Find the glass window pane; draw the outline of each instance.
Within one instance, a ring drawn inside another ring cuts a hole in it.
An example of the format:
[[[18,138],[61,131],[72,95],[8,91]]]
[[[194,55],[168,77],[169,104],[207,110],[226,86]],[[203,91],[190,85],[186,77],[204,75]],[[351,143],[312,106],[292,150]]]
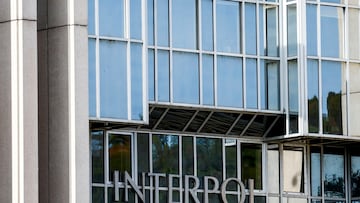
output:
[[[258,90],[257,92],[258,87],[257,82],[258,82],[257,77],[257,63],[256,59],[246,59],[246,102],[246,107],[249,108],[256,109],[257,107],[257,96]]]
[[[157,89],[158,88],[157,92],[158,94],[158,100],[161,101],[169,102],[169,87],[170,83],[169,74],[169,52],[167,51],[159,50],[158,53],[157,71],[158,77],[158,81],[157,79],[158,85]]]
[[[265,54],[266,56],[265,41],[266,43],[265,26],[266,21],[265,18],[265,14],[264,16],[265,10],[264,5],[260,4],[259,5],[259,33],[260,37],[259,35],[260,42],[259,40],[260,51],[260,55],[264,56]]]
[[[249,54],[256,55],[257,45],[256,41],[257,37],[256,26],[256,4],[249,3],[245,3],[245,38],[246,54]]]
[[[311,170],[311,195],[314,196],[321,196],[322,192],[321,181],[321,166],[320,153],[321,149],[317,147],[312,147],[311,150],[311,166],[310,164]]]
[[[157,44],[160,46],[169,46],[169,7],[168,0],[157,0]]]
[[[270,7],[265,9],[266,13],[266,44],[267,56],[278,56],[278,41],[277,14],[277,7]]]
[[[237,143],[235,139],[226,139],[225,142],[225,162],[226,174],[226,178],[230,178],[237,177]],[[227,190],[230,191],[236,191],[237,189],[237,184],[234,182],[230,182],[227,187]]]
[[[127,86],[126,53],[126,43],[122,42],[113,41],[105,40],[100,40],[100,105],[100,116],[102,117],[124,119],[128,119],[127,111]]]
[[[358,9],[353,9],[349,8],[349,43],[349,55],[350,59],[355,59],[359,60],[360,58],[360,10]],[[359,0],[356,1],[360,2]]]
[[[242,72],[242,59],[240,58],[224,56],[218,56],[217,77],[217,100],[219,106],[236,107],[243,107],[242,96],[243,93],[242,88],[242,77],[243,79]]]
[[[203,85],[202,84],[203,91],[202,89],[203,97],[203,104],[206,105],[214,105],[214,69],[213,56],[204,54],[202,60],[202,79]]]
[[[179,140],[178,136],[172,135],[153,135],[152,138],[152,146],[153,168],[153,172],[158,173],[174,174],[178,174],[179,172]]]
[[[324,2],[333,3],[344,3],[345,0],[320,0],[320,2]]]
[[[268,145],[267,156],[267,172],[268,182],[267,180],[268,186],[268,192],[271,193],[279,193],[279,151],[277,145]]]
[[[313,56],[317,56],[317,25],[316,21],[317,17],[317,6],[313,4],[307,4],[306,11],[306,16],[307,24],[306,22],[307,36],[307,54]]]
[[[267,60],[261,60],[260,81],[261,87],[260,85],[261,91],[261,108],[264,109],[275,110],[279,110],[280,108],[280,93],[279,88],[280,90],[279,62],[275,61]]]
[[[137,134],[137,158],[138,170],[138,174],[151,172],[150,171],[150,166],[149,147],[149,134],[141,133],[142,134]],[[145,180],[145,185],[149,185],[150,184],[150,180],[149,177],[146,177]],[[141,178],[139,178],[139,185],[142,185]]]
[[[104,183],[104,136],[103,131],[92,131],[91,134],[91,143],[92,163],[92,183]]]
[[[201,3],[201,10],[202,20],[201,24],[202,34],[202,49],[207,50],[213,50],[213,5],[212,0],[202,0]]]
[[[255,182],[254,188],[257,189],[262,189],[262,145],[260,144],[242,143],[241,146],[241,178],[247,185],[247,180],[250,179],[254,179],[254,184]]]
[[[355,156],[351,156],[351,192],[352,190],[351,196],[354,197],[360,197],[360,158],[359,154]]]
[[[325,197],[336,197],[343,198],[345,197],[345,193],[344,160],[344,154],[343,149],[337,149],[325,148],[324,153],[324,168],[323,166],[324,174],[324,191]]]
[[[142,9],[141,0],[131,0],[130,3],[130,30],[131,38],[136,39],[142,39]]]
[[[154,45],[154,0],[147,0],[147,23],[148,41],[148,45]]]
[[[172,0],[172,32],[173,36],[172,40],[173,44],[173,47],[180,48],[197,49],[197,31],[196,27],[197,23],[197,8],[195,0]]]
[[[98,187],[92,187],[92,203],[103,203],[105,201],[104,198],[104,188]]]
[[[299,147],[284,147],[283,156],[283,162],[284,184],[284,191],[291,192],[303,193],[304,191],[304,167],[303,169],[304,163],[304,155],[303,148]]]
[[[200,188],[203,188],[203,177],[206,176],[211,176],[216,177],[221,183],[222,177],[222,141],[221,139],[211,138],[196,138],[197,161],[197,176],[199,177],[201,184]],[[211,184],[209,184],[209,188],[211,188],[214,186]]]
[[[240,4],[237,2],[228,1],[222,0],[218,0],[216,4],[216,10],[217,20],[216,24],[217,28],[216,27],[217,39],[217,50],[223,52],[231,52],[240,53]]]
[[[142,80],[143,82],[142,73],[143,75],[142,66],[142,44],[138,43],[131,43],[131,100],[132,104],[131,108],[132,108],[131,116],[132,120],[143,120],[143,101],[143,95]]]
[[[344,22],[343,17],[344,13],[343,9],[331,6],[321,6],[321,50],[322,56],[333,57],[343,57],[344,41]]]
[[[100,35],[106,36],[117,37],[124,37],[124,26],[125,28],[124,15],[125,12],[124,7],[124,0],[102,0],[99,4],[99,31]]]
[[[89,91],[89,117],[96,117],[96,71],[96,40],[94,39],[89,39],[88,42],[88,52],[89,68],[88,66],[89,72],[88,70],[89,77],[88,81]]]
[[[199,104],[199,73],[198,56],[197,54],[182,52],[173,52],[173,92],[174,102],[184,103]]]
[[[130,135],[110,134],[108,136],[108,140],[109,172],[109,180],[113,182],[113,174],[115,170],[117,170],[121,173],[123,173],[126,171],[130,174],[132,174],[132,169],[131,162],[132,158],[131,151],[131,137]]]
[[[299,104],[299,100],[298,83],[299,85],[298,76],[298,71],[297,62],[298,61],[294,60],[288,62],[288,90],[289,104],[290,124],[290,132],[288,133],[297,133],[298,131],[298,122]]]
[[[193,137],[187,136],[182,136],[182,166],[183,174],[189,175],[193,175],[194,173],[194,152]]]
[[[342,101],[341,96],[342,90],[341,92],[342,86],[342,62],[324,61],[322,63],[322,108],[323,128],[323,132],[327,134],[343,134],[342,125]]]
[[[359,95],[360,89],[360,82],[359,78],[360,74],[360,63],[350,63],[349,66],[349,88],[350,94],[349,103],[350,101],[349,108],[349,117],[350,115],[349,122],[349,135],[355,136],[359,136],[360,134],[359,116],[360,108],[360,93]],[[342,99],[344,99],[344,96],[342,96]]]
[[[90,35],[94,35],[95,33],[95,0],[88,0],[88,34]]]
[[[319,131],[319,76],[318,61],[316,60],[308,60],[307,67],[307,80],[308,86],[307,84],[308,96],[308,124],[309,132],[312,133],[318,133]]]
[[[288,49],[288,56],[296,56],[297,54],[297,19],[296,14],[297,16],[297,11],[296,4],[292,4],[292,5],[287,6],[287,31]]]
[[[152,49],[148,49],[148,93],[149,101],[155,101],[155,57],[154,50]]]

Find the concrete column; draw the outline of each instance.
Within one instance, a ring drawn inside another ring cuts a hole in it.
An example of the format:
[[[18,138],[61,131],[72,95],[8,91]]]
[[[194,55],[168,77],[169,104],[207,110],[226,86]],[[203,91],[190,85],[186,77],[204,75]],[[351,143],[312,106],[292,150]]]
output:
[[[88,88],[87,23],[87,0],[38,0],[38,12],[39,80],[39,121],[39,136],[40,202],[63,203],[69,203],[90,202],[90,162],[88,116]]]
[[[36,16],[36,0],[2,0],[0,3],[0,76],[0,178],[1,182],[0,187],[0,202],[19,203],[27,202],[34,203],[38,202],[38,122],[37,71],[37,42],[36,29],[37,25]]]

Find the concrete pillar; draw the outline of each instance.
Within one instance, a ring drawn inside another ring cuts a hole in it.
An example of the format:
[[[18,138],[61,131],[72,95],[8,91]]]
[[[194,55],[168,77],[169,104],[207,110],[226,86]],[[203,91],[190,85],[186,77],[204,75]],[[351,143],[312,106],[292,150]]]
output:
[[[0,202],[19,203],[27,202],[32,203],[38,202],[38,128],[37,103],[38,99],[37,94],[37,42],[36,29],[37,25],[36,16],[36,0],[2,0],[0,3],[0,76],[0,178],[1,182],[0,187]]]
[[[88,87],[87,24],[87,0],[38,0],[38,23],[39,85],[39,132],[40,202],[63,203],[69,203],[90,202],[90,168],[88,114]]]

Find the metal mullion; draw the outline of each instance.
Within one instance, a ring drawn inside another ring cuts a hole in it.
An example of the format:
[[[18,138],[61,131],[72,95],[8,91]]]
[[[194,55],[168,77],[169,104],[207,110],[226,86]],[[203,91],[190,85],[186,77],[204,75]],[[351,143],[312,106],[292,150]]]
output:
[[[137,133],[133,133],[130,135],[131,141],[131,145],[132,149],[130,151],[131,155],[133,155],[132,159],[131,157],[132,167],[132,178],[135,182],[136,184],[140,183],[138,181],[138,154],[136,148],[137,150]],[[135,203],[138,203],[138,198],[135,197]],[[126,182],[125,184],[127,184]],[[143,186],[145,187],[145,185]],[[144,191],[146,190],[142,190]],[[145,196],[145,193],[144,194]]]
[[[94,117],[99,118],[100,118],[100,53],[99,49],[100,44],[99,35],[99,0],[95,0],[95,35],[96,39],[95,43],[95,56],[96,60],[95,69],[96,74],[95,78],[96,82],[96,116]]]
[[[192,137],[193,143],[193,159],[194,163],[193,170],[193,175],[196,176],[197,176],[197,147],[196,143],[197,141],[197,137],[195,136]]]
[[[182,137],[184,136],[176,135],[178,136],[179,148],[179,176],[180,176],[179,180],[181,180],[181,178],[183,174],[182,165],[182,158],[183,160],[182,151]],[[179,188],[180,198],[180,202],[184,202],[182,201],[182,197],[183,189],[182,191],[183,185],[182,187],[183,182],[184,181],[179,181]]]
[[[241,17],[240,21],[241,25],[240,24],[241,30],[241,47],[241,53],[243,54],[242,63],[242,70],[243,78],[242,76],[243,88],[243,93],[242,97],[243,101],[243,108],[246,109],[247,105],[247,100],[246,81],[246,60],[245,56],[246,50],[246,43],[245,36],[246,38],[245,25],[245,2],[239,2],[239,4],[241,7]]]
[[[319,93],[318,91],[319,97],[319,134],[322,135],[323,135],[323,131],[322,114],[322,62],[321,57],[322,59],[321,48],[321,7],[318,3],[317,5],[317,47],[317,51],[319,59],[318,62],[318,79]]]
[[[221,139],[222,141],[222,177],[224,181],[226,178],[226,169],[227,171],[226,166],[226,149],[225,142],[226,138]]]
[[[157,0],[153,0],[153,10],[154,17],[153,15],[154,21],[154,26],[153,24],[154,30],[154,78],[155,83],[154,86],[154,100],[157,101],[158,101],[158,64],[158,58],[157,36]]]
[[[105,171],[104,172],[105,180],[104,178],[105,187],[105,191],[104,189],[105,195],[105,202],[108,202],[108,195],[109,179],[109,157],[108,150],[109,152],[108,141],[108,137],[109,131],[107,131],[104,133],[105,137],[105,150],[104,154],[105,156],[104,162],[105,160],[104,167]]]
[[[256,11],[255,9],[256,15],[256,45],[257,55],[256,53],[257,59],[256,65],[257,67],[257,71],[256,69],[257,75],[257,109],[260,110],[261,110],[261,82],[260,77],[261,79],[260,71],[261,67],[260,54],[260,16],[259,14],[260,10],[259,6],[259,2],[257,0],[256,5]]]
[[[149,133],[149,165],[150,171],[148,172],[153,173],[153,160],[152,156],[153,158],[152,151],[152,135],[153,137],[152,133]],[[153,201],[153,178],[150,178],[150,203],[154,202]],[[157,0],[153,0],[155,1]]]
[[[284,181],[283,172],[284,174],[283,167],[284,166],[283,159],[283,154],[284,156],[283,149],[283,144],[279,144],[278,147],[279,145],[279,195],[280,201],[278,202],[283,203],[284,201],[283,202],[284,185]]]
[[[168,23],[169,31],[168,30],[169,38],[169,49],[170,47],[169,56],[169,83],[170,81],[169,88],[169,102],[172,103],[173,103],[174,99],[173,98],[173,52],[172,47],[173,49],[173,44],[172,35],[173,37],[172,30],[172,0],[168,0],[168,19],[169,19]]]
[[[141,25],[142,39],[143,40],[142,47],[142,81],[143,79],[142,85],[142,89],[143,93],[142,96],[143,102],[142,100],[143,108],[143,121],[148,124],[149,122],[149,109],[148,100],[149,96],[148,85],[148,70],[147,66],[148,62],[148,49],[146,45],[148,44],[148,36],[146,27],[147,23],[145,23],[147,18],[147,9],[146,2],[148,1],[142,0],[141,1],[141,5],[142,13],[141,17],[142,23],[141,21],[142,27]]]
[[[325,196],[324,191],[325,193],[324,186],[324,182],[325,178],[324,171],[324,159],[323,161],[324,153],[324,147],[322,146],[320,146],[320,168],[321,184],[321,188],[322,192],[321,193],[321,197],[322,203],[325,203]]]
[[[198,44],[197,42],[199,53],[199,63],[198,61],[199,69],[199,104],[202,105],[203,105],[203,75],[202,50],[202,30],[201,23],[202,23],[201,0],[197,0],[195,4],[196,7],[197,5],[197,36]]]
[[[216,29],[217,31],[216,24],[217,26],[216,17],[216,0],[213,0],[212,8],[213,16],[212,14],[213,20],[213,48],[214,52],[213,61],[213,70],[214,88],[214,106],[216,107],[218,106],[217,91],[217,45],[216,41],[217,35]]]
[[[240,142],[237,138],[236,140],[236,145],[237,161],[237,178],[240,180],[242,180],[241,175],[242,170],[241,169],[242,164],[241,161],[241,147]],[[240,187],[237,188],[238,195],[238,199],[240,199]]]
[[[130,40],[129,42],[130,36],[130,0],[125,0],[125,37],[127,40],[126,49],[127,51],[126,56],[127,62],[126,60],[127,68],[126,66],[127,74],[127,116],[128,120],[131,120],[132,111],[131,107],[132,102],[131,93],[131,55]]]

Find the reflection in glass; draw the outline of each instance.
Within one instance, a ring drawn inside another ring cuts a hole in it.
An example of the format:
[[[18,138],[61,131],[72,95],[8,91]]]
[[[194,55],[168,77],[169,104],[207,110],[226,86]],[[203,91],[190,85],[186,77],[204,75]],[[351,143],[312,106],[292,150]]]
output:
[[[201,3],[201,17],[202,41],[202,49],[212,51],[213,49],[213,5],[212,0],[202,0]]]
[[[322,192],[321,183],[321,169],[320,150],[321,152],[320,148],[316,147],[312,147],[311,150],[311,165],[310,163],[311,170],[311,195],[314,196],[321,196]]]
[[[217,18],[216,27],[217,25],[216,31],[217,35],[216,39],[217,45],[217,50],[223,52],[230,52],[239,53],[240,51],[240,12],[240,4],[237,2],[221,0],[216,1],[216,14]]]
[[[324,157],[324,161],[323,159],[324,165],[323,169],[324,171],[324,188],[325,196],[328,197],[337,197],[344,198],[345,196],[345,189],[344,168],[344,156],[343,149],[328,148],[327,150],[325,147]]]
[[[307,37],[307,54],[313,56],[317,56],[317,24],[315,20],[313,19],[317,19],[317,6],[313,4],[307,4],[306,11],[306,25],[307,33],[306,31]]]
[[[296,4],[292,4],[287,6],[287,31],[288,49],[288,56],[296,56],[297,54],[297,19],[296,14],[297,16],[297,11]]]
[[[351,192],[352,190],[351,195],[353,197],[360,197],[360,156],[356,155],[358,156],[351,156]]]
[[[258,96],[257,92],[258,94],[257,87],[258,87],[257,82],[258,84],[257,75],[257,63],[256,59],[246,59],[246,107],[249,108],[256,109],[258,101],[257,102]]]
[[[124,8],[124,0],[102,0],[99,4],[99,34],[103,36],[120,37],[124,37],[125,22],[124,13],[125,13]]]
[[[299,103],[299,97],[298,86],[299,82],[298,77],[298,68],[296,59],[288,62],[288,96],[290,120],[290,132],[288,133],[297,133],[298,131],[298,123]]]
[[[333,3],[344,3],[345,0],[320,0],[320,2],[324,2]]]
[[[169,46],[169,4],[168,0],[157,0],[157,36],[157,45],[162,46]]]
[[[193,53],[179,52],[173,52],[173,73],[172,79],[173,77],[173,92],[174,102],[185,103],[198,104],[199,102],[199,71],[198,55]]]
[[[279,193],[279,150],[277,145],[268,145],[267,154],[267,174],[268,182],[267,180],[268,186],[268,192],[271,193]]]
[[[173,47],[180,48],[196,49],[197,45],[197,34],[196,30],[197,20],[197,9],[195,0],[172,0],[172,31],[173,37],[172,39]]]
[[[344,13],[343,8],[341,8],[330,6],[321,6],[321,50],[322,56],[333,57],[343,57],[344,41],[343,43],[344,35],[344,28],[343,17]]]
[[[113,174],[115,170],[117,170],[121,173],[125,172],[126,171],[131,175],[132,168],[131,163],[131,139],[130,135],[109,134],[108,137],[108,142],[109,164],[109,180],[112,181],[113,179]]]
[[[322,63],[322,106],[323,128],[323,132],[327,134],[342,134],[342,104],[341,100],[342,76],[342,62],[324,61]]]
[[[144,172],[147,173],[150,171],[150,165],[149,146],[149,134],[138,134],[137,137],[137,158],[138,174],[140,174]],[[149,185],[149,178],[146,178],[146,185]],[[141,185],[141,178],[139,178],[139,185]]]
[[[245,183],[248,187],[247,183],[248,184],[247,180],[250,179],[254,179],[254,184],[255,182],[254,188],[257,189],[262,189],[262,144],[242,143],[241,146],[241,179],[246,182]],[[274,162],[272,162],[272,165],[274,165]]]
[[[226,174],[226,178],[230,178],[237,177],[237,144],[235,139],[225,139],[225,162]],[[230,182],[227,187],[227,191],[236,191],[237,189],[237,184],[234,182]]]
[[[96,43],[95,39],[89,39],[88,42],[88,70],[89,78],[88,76],[89,100],[89,117],[96,117],[96,46],[95,42]]]
[[[128,119],[127,110],[127,88],[126,49],[126,42],[121,42],[106,40],[100,40],[100,105],[100,116],[109,118]]]
[[[141,7],[142,8],[141,0],[131,0],[130,3],[130,34],[132,39],[142,39],[142,17]]]
[[[90,35],[94,35],[95,33],[95,0],[89,0],[88,3],[88,34]]]
[[[319,131],[319,78],[318,61],[316,60],[308,60],[307,63],[307,77],[308,105],[308,129],[310,133],[318,133]]]
[[[202,82],[202,94],[203,104],[206,105],[214,105],[214,69],[213,56],[211,55],[204,54],[202,57]]]
[[[256,53],[257,44],[256,41],[257,36],[256,29],[256,4],[249,3],[245,3],[245,38],[246,54],[250,54],[255,55]]]
[[[280,108],[280,95],[279,88],[280,83],[279,66],[279,62],[277,61],[265,60],[261,60],[260,78],[261,107],[263,109],[275,110],[279,110]]]
[[[266,55],[269,56],[278,56],[278,49],[279,49],[278,45],[278,41],[277,14],[277,7],[267,7],[266,9],[265,7],[266,17]]]
[[[349,44],[349,58],[351,59],[355,59],[359,60],[360,58],[360,11],[359,9],[355,9],[349,8],[349,32],[349,39],[348,39],[350,43]],[[360,5],[360,1],[359,0],[355,0],[359,3]]]
[[[168,102],[169,100],[169,94],[170,89],[169,87],[170,83],[169,68],[169,53],[168,51],[158,50],[157,72],[158,78],[158,88],[157,86],[158,99],[159,101],[163,101]]]
[[[202,189],[203,187],[203,177],[206,176],[211,176],[216,177],[221,183],[222,177],[222,141],[221,139],[211,138],[196,138],[197,161],[197,176],[199,177],[201,184]],[[214,186],[211,184],[209,184],[209,188],[211,188]]]
[[[183,174],[189,175],[193,175],[194,173],[194,152],[193,137],[187,136],[182,136],[182,170]]]
[[[291,192],[303,193],[304,191],[304,162],[303,158],[304,154],[303,149],[302,147],[284,147],[283,156],[283,163],[284,185],[284,191]]]
[[[92,187],[92,203],[103,203],[104,201],[104,188],[98,187]]]
[[[148,41],[148,45],[154,45],[154,25],[155,27],[154,20],[154,0],[147,0],[147,25]]]
[[[153,168],[153,172],[158,173],[174,174],[178,174],[179,172],[179,140],[178,136],[170,135],[153,135],[152,138],[152,146]]]
[[[91,143],[92,163],[92,182],[95,183],[104,183],[104,136],[103,131],[92,131],[91,134]]]
[[[143,79],[142,78],[142,46],[140,43],[131,43],[131,104],[131,114],[131,119],[134,120],[143,120],[143,94],[142,83]]]
[[[242,99],[243,95],[242,84],[242,59],[240,58],[224,56],[218,56],[217,77],[217,97],[219,106],[234,107],[243,107],[243,103]]]
[[[155,57],[154,50],[152,49],[148,49],[148,96],[149,101],[155,101]]]

